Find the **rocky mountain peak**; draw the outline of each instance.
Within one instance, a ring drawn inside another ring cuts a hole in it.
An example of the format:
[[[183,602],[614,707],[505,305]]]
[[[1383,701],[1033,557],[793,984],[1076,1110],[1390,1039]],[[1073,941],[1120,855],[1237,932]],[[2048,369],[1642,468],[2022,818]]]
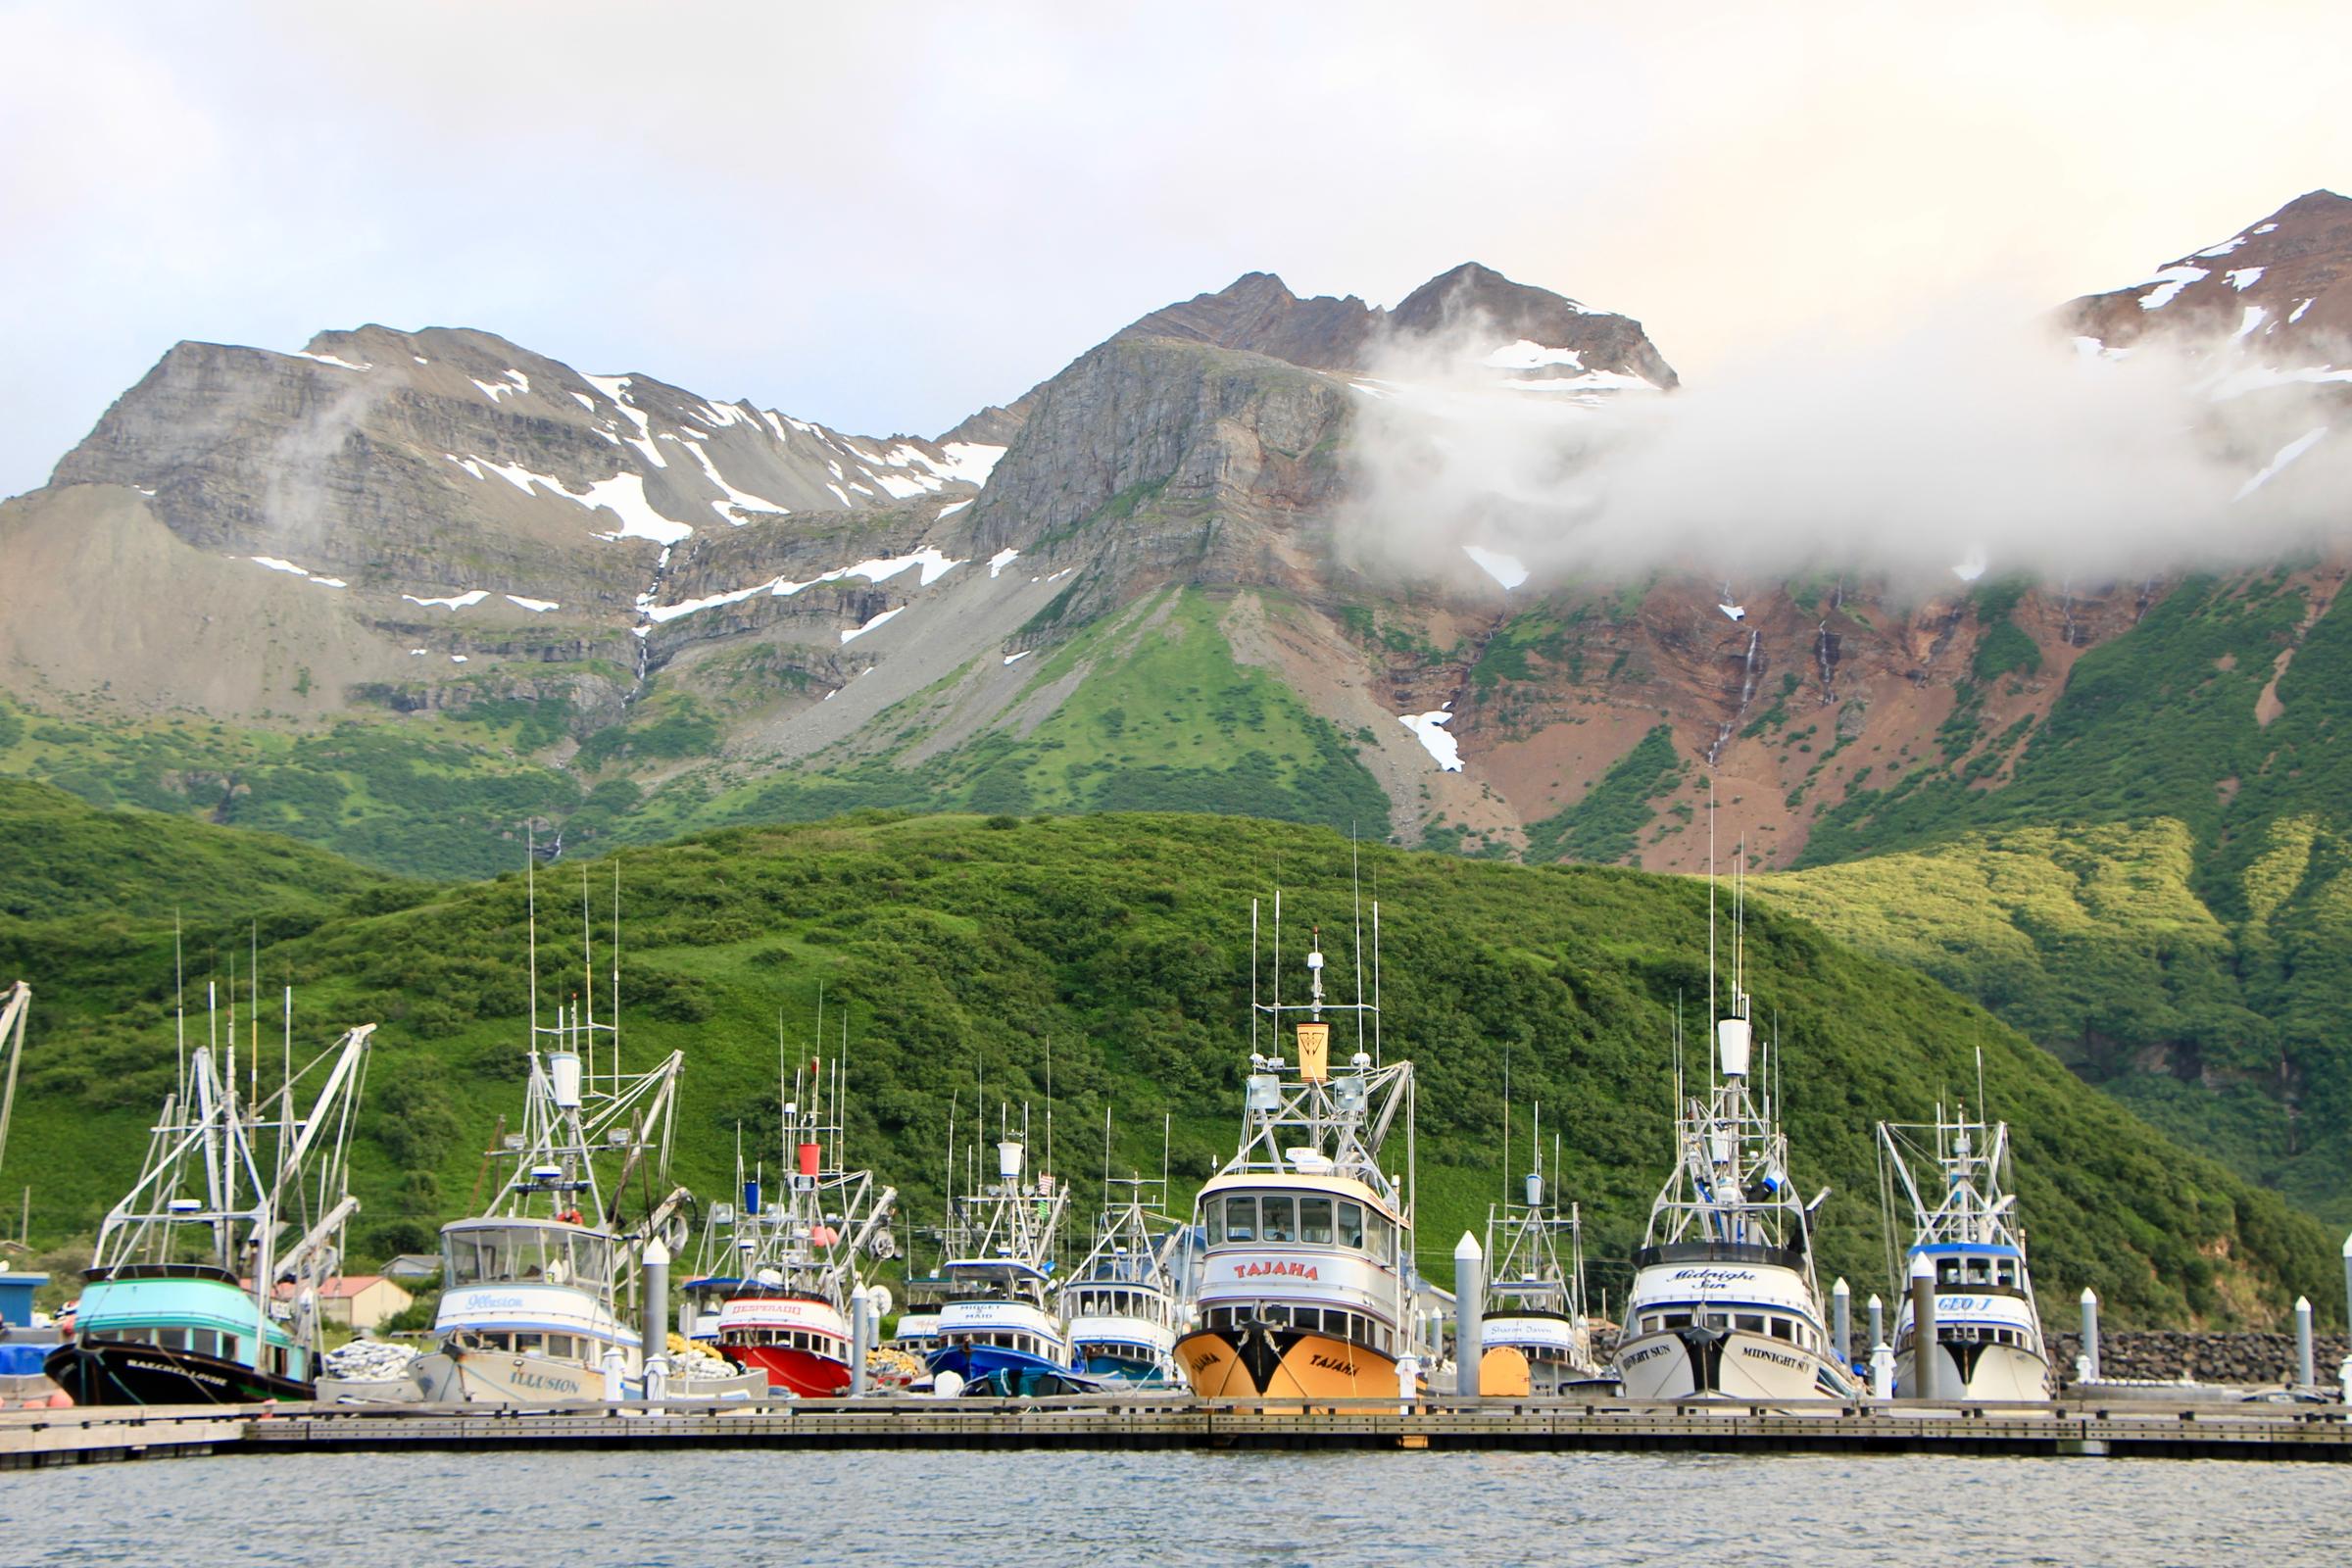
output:
[[[2221,241],[2169,262],[2131,286],[2077,299],[2061,312],[2065,323],[2090,349],[2118,351],[2150,334],[2232,342],[2269,364],[2326,366],[2352,334],[2352,200],[2321,188],[2298,197],[2260,221]]]
[[[1164,338],[1263,355],[1311,368],[1338,370],[1359,369],[1380,314],[1356,296],[1299,299],[1277,274],[1251,270],[1220,290],[1152,312],[1115,334],[1114,339]]]

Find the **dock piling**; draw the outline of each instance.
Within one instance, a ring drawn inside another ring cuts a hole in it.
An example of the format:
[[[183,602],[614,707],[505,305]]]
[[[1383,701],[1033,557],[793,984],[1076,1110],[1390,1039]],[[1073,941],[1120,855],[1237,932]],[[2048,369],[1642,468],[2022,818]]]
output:
[[[861,1284],[852,1290],[850,1300],[851,1355],[851,1397],[861,1397],[867,1393],[867,1360],[871,1346],[870,1290]]]
[[[1833,1285],[1832,1299],[1834,1351],[1839,1365],[1848,1369],[1852,1366],[1851,1346],[1851,1310],[1850,1288],[1844,1278],[1840,1277]]]
[[[1483,1352],[1484,1284],[1483,1251],[1477,1239],[1466,1230],[1454,1250],[1456,1305],[1456,1333],[1457,1394],[1464,1398],[1476,1397],[1480,1392],[1480,1364]]]
[[[2081,1330],[2082,1348],[2079,1361],[2082,1381],[2095,1382],[2100,1380],[2099,1300],[2094,1291],[2086,1286],[2081,1294]]]
[[[642,1255],[643,1301],[644,1313],[643,1373],[647,1398],[659,1398],[669,1369],[666,1348],[668,1328],[667,1293],[670,1252],[658,1237],[648,1241]]]
[[[2300,1389],[2316,1387],[2313,1310],[2307,1298],[2299,1297],[2295,1304],[2294,1313],[2297,1355],[2297,1385]]]
[[[1939,1352],[1934,1261],[1924,1253],[1914,1255],[1910,1266],[1909,1285],[1914,1324],[1914,1372],[1911,1386],[1901,1390],[1905,1397],[1932,1400],[1938,1396]]]

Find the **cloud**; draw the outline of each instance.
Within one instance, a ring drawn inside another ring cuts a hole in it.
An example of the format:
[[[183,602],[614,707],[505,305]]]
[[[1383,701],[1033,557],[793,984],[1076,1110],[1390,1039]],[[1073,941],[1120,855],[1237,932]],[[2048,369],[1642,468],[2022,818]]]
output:
[[[2335,500],[2352,466],[2341,437],[2309,438],[2340,408],[2339,388],[2246,374],[2235,345],[2144,343],[2121,359],[2075,351],[2048,322],[1999,302],[1962,297],[1921,312],[1922,325],[1891,339],[1859,342],[1822,335],[1772,346],[1675,395],[1624,393],[1593,409],[1505,386],[1479,364],[1495,333],[1473,326],[1449,343],[1393,350],[1376,370],[1392,388],[1360,409],[1346,537],[1362,562],[1475,580],[1461,550],[1471,544],[1518,558],[1544,582],[1683,569],[1735,586],[1821,568],[1864,571],[1928,590],[1953,587],[1960,567],[2096,580],[2273,559],[2341,528]]]

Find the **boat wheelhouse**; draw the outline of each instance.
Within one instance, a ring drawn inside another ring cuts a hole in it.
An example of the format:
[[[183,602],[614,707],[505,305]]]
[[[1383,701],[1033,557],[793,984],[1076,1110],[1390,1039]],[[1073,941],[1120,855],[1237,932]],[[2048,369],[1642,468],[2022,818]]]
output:
[[[1755,1039],[1741,962],[1740,908],[1735,903],[1733,980],[1728,1010],[1714,1018],[1705,1095],[1685,1093],[1677,1039],[1677,1158],[1653,1207],[1627,1302],[1614,1365],[1626,1397],[1638,1399],[1728,1398],[1798,1401],[1850,1398],[1856,1392],[1851,1371],[1834,1355],[1811,1252],[1811,1222],[1830,1191],[1801,1201],[1791,1181],[1789,1152],[1771,1086],[1772,1045]],[[1714,1013],[1713,886],[1709,886],[1710,1014]]]
[[[1894,1389],[1901,1397],[1922,1393],[1912,1297],[1906,1288],[1909,1271],[1923,1257],[1932,1267],[1937,1358],[1932,1387],[1936,1397],[1990,1401],[2041,1401],[2050,1395],[2050,1363],[2027,1262],[2025,1238],[2010,1186],[2010,1146],[2007,1125],[1969,1120],[1965,1106],[1948,1119],[1939,1104],[1933,1124],[1878,1124],[1883,1166],[1913,1210],[1912,1234],[1896,1288],[1898,1305],[1894,1333]],[[1923,1188],[1914,1165],[1930,1174]]]
[[[140,1178],[103,1221],[74,1314],[74,1333],[44,1359],[44,1372],[80,1404],[236,1403],[312,1398],[323,1348],[319,1290],[340,1265],[344,1224],[360,1205],[348,1193],[347,1149],[373,1025],[360,1026],[297,1069],[291,1056],[291,996],[276,1088],[263,1093],[261,1042],[252,1040],[245,1083],[240,1084],[233,1009],[224,1051],[214,1042],[182,1052],[177,1081],[153,1128]]]
[[[1179,1329],[1179,1304],[1168,1261],[1181,1233],[1173,1221],[1157,1220],[1148,1197],[1164,1191],[1164,1181],[1105,1180],[1105,1208],[1098,1218],[1096,1242],[1058,1297],[1074,1370],[1089,1376],[1135,1387],[1161,1387],[1181,1381],[1173,1351]],[[1124,1201],[1113,1201],[1121,1187],[1125,1189]]]
[[[1244,1092],[1245,1128],[1237,1153],[1200,1193],[1196,1215],[1205,1244],[1197,1278],[1193,1327],[1176,1342],[1176,1356],[1194,1391],[1205,1397],[1298,1396],[1311,1399],[1396,1394],[1400,1359],[1430,1354],[1412,1263],[1412,1063],[1377,1061],[1377,1032],[1366,1042],[1363,1025],[1379,1018],[1374,1001],[1348,1006],[1325,1003],[1322,955],[1317,946],[1308,954],[1309,1002],[1292,1006],[1252,1002],[1253,1015],[1270,1014],[1278,1034],[1272,1056],[1252,1050]],[[1359,1047],[1335,1073],[1326,1011],[1357,1013]],[[1401,1117],[1407,1145],[1404,1178],[1381,1169],[1381,1146]],[[1285,1014],[1304,1014],[1293,1024],[1297,1061],[1285,1059],[1279,1034]],[[1254,991],[1256,909],[1252,906],[1252,966]]]

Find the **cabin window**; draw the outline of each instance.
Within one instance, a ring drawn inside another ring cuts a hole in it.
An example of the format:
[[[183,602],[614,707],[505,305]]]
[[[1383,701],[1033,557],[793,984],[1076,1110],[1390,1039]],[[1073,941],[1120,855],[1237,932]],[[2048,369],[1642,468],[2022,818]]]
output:
[[[1257,1237],[1257,1204],[1254,1196],[1230,1197],[1226,1200],[1226,1234],[1229,1241],[1244,1243],[1253,1242]]]
[[[1664,1316],[1663,1324],[1667,1331],[1690,1327],[1691,1323],[1691,1313],[1669,1313]]]
[[[1379,1212],[1367,1211],[1366,1249],[1374,1257],[1384,1262],[1393,1262],[1395,1255],[1395,1228],[1393,1222]]]
[[[1795,1325],[1788,1319],[1776,1317],[1770,1321],[1770,1332],[1774,1337],[1794,1343],[1797,1338]]]
[[[1261,1240],[1268,1243],[1286,1243],[1297,1240],[1297,1232],[1293,1199],[1288,1196],[1267,1195],[1260,1199],[1261,1222]]]
[[[1299,1230],[1298,1238],[1302,1243],[1329,1245],[1333,1237],[1333,1200],[1326,1197],[1301,1197],[1298,1201]]]
[[[156,1331],[156,1343],[162,1349],[184,1350],[188,1348],[188,1338],[186,1330],[179,1328],[163,1328]]]
[[[1360,1204],[1350,1201],[1341,1201],[1338,1206],[1339,1245],[1359,1250],[1365,1248],[1364,1210]]]
[[[1765,1331],[1765,1317],[1761,1314],[1740,1313],[1736,1315],[1736,1327],[1742,1331],[1761,1334]]]

